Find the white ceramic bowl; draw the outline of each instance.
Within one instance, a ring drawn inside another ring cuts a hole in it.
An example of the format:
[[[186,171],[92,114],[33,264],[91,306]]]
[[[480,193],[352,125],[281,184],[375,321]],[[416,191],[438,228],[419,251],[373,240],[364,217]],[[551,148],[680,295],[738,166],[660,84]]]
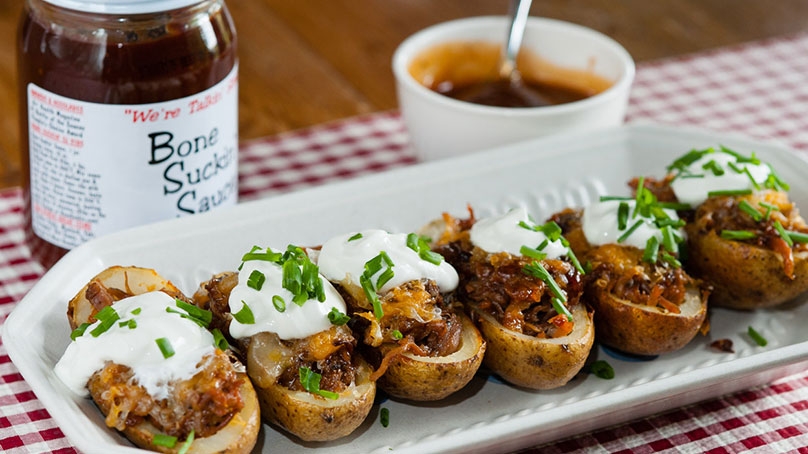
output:
[[[629,53],[614,40],[589,28],[557,20],[533,17],[529,19],[522,44],[523,48],[559,67],[588,71],[613,82],[611,87],[591,97],[570,103],[551,106],[526,108],[492,107],[453,99],[431,90],[414,79],[408,69],[413,58],[439,43],[466,41],[485,41],[503,44],[507,32],[508,22],[504,17],[477,17],[446,22],[421,30],[401,43],[394,54],[392,65],[396,83],[399,107],[416,151],[422,160],[438,159],[559,132],[584,131],[621,125],[623,121],[635,72],[635,65]]]

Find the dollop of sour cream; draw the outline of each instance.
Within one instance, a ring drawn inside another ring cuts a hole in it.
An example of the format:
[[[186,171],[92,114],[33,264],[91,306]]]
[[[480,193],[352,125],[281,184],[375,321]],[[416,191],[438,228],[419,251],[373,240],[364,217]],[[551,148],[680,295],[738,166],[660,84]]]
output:
[[[516,256],[522,256],[520,251],[523,245],[535,249],[547,240],[548,244],[540,251],[547,254],[546,258],[556,259],[569,253],[568,248],[558,239],[551,241],[543,231],[532,228],[535,224],[529,217],[527,211],[523,206],[511,210],[503,215],[479,220],[473,225],[470,231],[470,238],[473,244],[489,253],[506,252]]]
[[[435,264],[420,257],[418,253],[407,245],[407,234],[399,233],[390,233],[375,228],[355,233],[351,233],[333,237],[324,243],[319,254],[318,263],[322,274],[328,279],[334,282],[350,282],[361,287],[360,278],[365,270],[365,264],[376,257],[383,251],[388,255],[392,262],[393,277],[376,292],[384,293],[407,282],[424,278],[434,280],[443,293],[452,291],[457,287],[459,278],[456,270],[444,260]],[[380,273],[384,272],[385,267],[369,277],[372,282],[377,282]]]
[[[96,337],[90,333],[101,324],[99,320],[88,327],[83,334],[70,344],[62,357],[57,363],[54,370],[56,375],[75,394],[85,396],[89,394],[86,385],[92,374],[102,369],[107,361],[131,367],[136,381],[156,400],[168,397],[170,383],[178,380],[189,379],[198,372],[198,365],[203,358],[215,351],[213,335],[195,322],[170,311],[186,312],[176,306],[175,299],[165,293],[154,291],[122,299],[111,306],[120,318],[107,329]],[[163,339],[173,348],[174,354],[166,359],[158,344],[157,339]]]
[[[640,221],[639,226],[628,235],[620,244],[633,246],[641,249],[645,249],[649,239],[654,235],[662,243],[663,235],[662,230],[657,226],[653,217],[645,217],[638,213],[633,216],[636,205],[634,200],[609,200],[595,203],[588,206],[583,210],[582,223],[582,229],[587,240],[591,245],[596,246],[607,244],[617,244],[619,239],[624,236],[633,225]],[[618,213],[621,202],[628,205],[628,216],[625,229],[620,230],[619,225],[619,217]],[[663,209],[672,221],[678,221],[678,216],[674,210]],[[677,228],[676,233],[684,238],[684,232]]]
[[[294,294],[283,286],[283,270],[281,265],[270,261],[258,260],[245,261],[239,273],[238,284],[232,289],[229,299],[229,306],[233,314],[238,313],[246,303],[254,316],[254,323],[243,323],[233,318],[229,327],[230,334],[236,338],[246,338],[262,332],[276,333],[282,340],[302,339],[326,330],[332,326],[327,314],[335,308],[344,315],[347,311],[346,304],[335,288],[319,273],[318,277],[322,282],[325,298],[322,302],[316,298],[311,298],[300,304],[293,302]],[[265,281],[259,290],[248,285],[249,276],[256,270],[265,276]],[[272,300],[279,296],[283,302],[283,310],[279,309]]]
[[[726,191],[755,189],[752,179],[761,187],[771,173],[771,169],[766,163],[740,162],[737,156],[720,149],[712,152],[708,152],[689,165],[683,168],[681,173],[672,181],[671,186],[679,202],[685,203],[695,207],[704,202],[708,197],[708,193],[715,191]]]

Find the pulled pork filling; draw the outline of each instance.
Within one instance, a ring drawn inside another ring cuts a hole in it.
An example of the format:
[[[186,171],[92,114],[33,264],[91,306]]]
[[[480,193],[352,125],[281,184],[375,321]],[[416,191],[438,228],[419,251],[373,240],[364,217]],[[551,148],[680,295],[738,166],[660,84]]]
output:
[[[218,349],[215,354],[205,357],[200,365],[201,370],[190,379],[174,383],[167,399],[154,400],[143,387],[137,384],[129,367],[110,363],[91,377],[87,386],[95,402],[107,414],[106,424],[119,430],[147,421],[163,432],[183,440],[193,431],[196,437],[206,437],[214,434],[228,423],[244,406],[239,390],[244,381],[236,372],[228,355]]]
[[[383,312],[382,319],[377,319],[363,294],[339,287],[351,313],[349,325],[355,334],[363,343],[363,352],[368,360],[376,369],[371,379],[379,378],[385,372],[390,361],[397,356],[406,352],[420,356],[446,356],[459,350],[462,333],[462,324],[443,297],[437,284],[429,278],[407,282],[380,296],[380,301]]]
[[[259,342],[267,340],[275,347],[265,349],[267,353],[277,356],[270,359],[261,360],[262,364],[272,362],[280,368],[272,377],[279,384],[291,390],[304,391],[300,382],[299,373],[301,367],[306,367],[321,375],[320,389],[335,392],[341,392],[355,382],[358,365],[358,361],[353,352],[357,342],[350,330],[340,327],[333,328],[303,339],[283,340],[274,335],[263,336]],[[219,328],[223,333],[229,333],[228,327],[230,318],[229,297],[232,290],[238,283],[238,272],[226,272],[217,275],[200,286],[193,298],[196,305],[211,312],[213,316],[211,327]],[[243,362],[247,363],[245,341],[231,340],[236,345],[241,347],[239,353]],[[265,388],[270,384],[262,383]]]
[[[679,213],[682,218],[688,220],[687,232],[700,233],[715,232],[718,236],[723,231],[743,231],[755,233],[753,237],[746,239],[734,239],[773,251],[783,258],[784,272],[789,278],[793,278],[794,266],[793,252],[808,251],[808,244],[795,242],[792,247],[782,238],[774,223],[779,223],[784,230],[808,234],[808,228],[795,205],[790,201],[787,192],[768,190],[742,196],[718,196],[709,198],[694,210]],[[653,192],[660,202],[678,202],[670,184],[674,176],[670,175],[659,181],[652,178],[644,178],[644,186]],[[761,214],[760,219],[755,219],[752,214],[740,208],[742,202]],[[628,185],[636,190],[639,179],[633,179]],[[770,205],[776,208],[770,209],[765,205]]]
[[[609,294],[617,298],[648,306],[657,307],[673,313],[680,313],[679,305],[684,302],[688,286],[692,285],[696,282],[681,268],[675,268],[661,260],[655,263],[649,263],[643,260],[644,251],[635,247],[616,244],[608,244],[600,246],[593,246],[588,243],[582,229],[582,210],[566,209],[551,218],[560,225],[573,250],[582,262],[590,264],[591,268],[585,278],[586,292],[601,298],[603,294]]]
[[[570,334],[574,324],[556,311],[551,302],[552,294],[548,286],[539,278],[526,273],[525,267],[536,261],[532,258],[516,256],[506,253],[489,253],[473,245],[470,239],[469,230],[475,221],[472,211],[468,220],[457,220],[445,214],[446,231],[437,242],[434,251],[442,255],[457,271],[460,277],[460,284],[454,297],[459,301],[472,304],[491,315],[506,328],[526,335],[544,338],[554,338]],[[583,288],[581,276],[572,264],[564,260],[546,259],[540,262],[567,296],[566,307],[570,309],[578,305]]]
[[[104,368],[92,375],[87,385],[93,399],[106,415],[106,424],[119,430],[136,425],[145,420],[151,422],[158,430],[181,439],[187,438],[192,429],[197,437],[205,437],[215,433],[241,411],[244,405],[239,391],[243,381],[234,368],[229,355],[217,349],[215,354],[205,357],[198,366],[200,370],[190,379],[174,383],[169,398],[160,400],[153,399],[142,386],[138,385],[133,376],[133,371],[127,366],[109,363]],[[105,287],[99,281],[92,281],[85,294],[94,309],[94,313],[120,300],[133,295],[129,289],[125,290]]]

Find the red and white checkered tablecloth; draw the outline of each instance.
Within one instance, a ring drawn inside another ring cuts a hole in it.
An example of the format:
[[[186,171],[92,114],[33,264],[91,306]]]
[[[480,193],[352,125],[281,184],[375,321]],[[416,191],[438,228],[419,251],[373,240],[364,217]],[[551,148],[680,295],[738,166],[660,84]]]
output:
[[[676,125],[692,125],[723,132],[742,133],[758,139],[776,140],[808,155],[808,33],[753,43],[639,65],[628,112],[628,122],[652,122]],[[747,451],[808,453],[808,371],[767,385],[563,440],[526,451],[560,453],[577,451],[639,453],[663,451],[725,453]],[[244,143],[240,155],[240,190],[243,201],[410,164],[416,161],[404,126],[396,112],[383,112]],[[48,414],[10,360],[5,348],[0,344],[0,451],[16,453],[39,452],[76,452]],[[0,324],[41,276],[44,270],[30,260],[23,239],[20,189],[0,190]]]

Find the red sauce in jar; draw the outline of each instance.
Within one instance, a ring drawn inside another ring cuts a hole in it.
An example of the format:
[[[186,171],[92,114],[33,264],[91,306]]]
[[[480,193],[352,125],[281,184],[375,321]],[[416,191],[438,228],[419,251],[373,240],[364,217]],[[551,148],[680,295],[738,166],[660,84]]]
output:
[[[205,0],[181,9],[143,14],[124,15],[94,14],[62,8],[39,0],[28,0],[18,34],[18,66],[26,235],[33,257],[48,268],[68,250],[38,236],[32,227],[31,182],[29,147],[28,84],[71,99],[102,104],[140,105],[178,99],[197,94],[223,81],[235,68],[237,61],[235,28],[222,0]]]

